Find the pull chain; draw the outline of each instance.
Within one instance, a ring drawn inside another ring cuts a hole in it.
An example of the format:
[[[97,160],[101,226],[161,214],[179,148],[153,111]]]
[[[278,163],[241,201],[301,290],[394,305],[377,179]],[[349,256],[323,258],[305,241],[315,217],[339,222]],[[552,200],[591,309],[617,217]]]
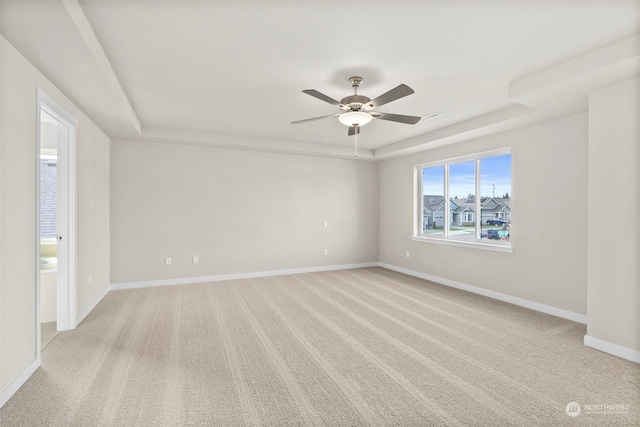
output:
[[[358,133],[356,132],[354,136],[355,136],[354,156],[354,158],[358,159]]]

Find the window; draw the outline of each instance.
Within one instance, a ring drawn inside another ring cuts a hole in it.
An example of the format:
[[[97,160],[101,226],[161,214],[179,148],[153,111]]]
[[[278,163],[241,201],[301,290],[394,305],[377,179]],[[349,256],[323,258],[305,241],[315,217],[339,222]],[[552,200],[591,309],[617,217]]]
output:
[[[417,166],[418,216],[414,240],[478,247],[510,251],[511,229],[511,150],[504,149],[486,153]]]
[[[424,193],[422,206],[423,214],[423,233],[433,235],[444,235],[444,225],[445,223],[443,218],[444,212],[444,166],[437,166],[428,168],[423,171],[424,181]]]

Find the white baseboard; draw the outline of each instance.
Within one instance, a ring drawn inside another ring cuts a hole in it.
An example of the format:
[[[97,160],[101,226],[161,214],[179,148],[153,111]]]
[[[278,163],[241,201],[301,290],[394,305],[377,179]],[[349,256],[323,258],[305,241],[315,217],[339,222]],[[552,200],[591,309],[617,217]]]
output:
[[[12,381],[0,392],[0,407],[1,409],[4,405],[19,389],[40,366],[40,358],[37,358],[26,368]]]
[[[219,281],[262,277],[286,275],[316,272],[375,267],[379,266],[377,262],[370,262],[368,263],[348,264],[313,267],[278,270],[267,271],[247,273],[239,273],[220,275],[196,277],[173,279],[168,279],[122,283],[114,283],[109,286],[111,290],[135,289],[139,288],[188,284]]]
[[[640,363],[640,351],[635,350],[587,335],[584,335],[584,345],[621,358],[637,363]]]
[[[111,290],[111,286],[109,284],[87,308],[85,308],[76,319],[76,326],[78,326],[86,317],[98,304],[107,294]]]
[[[467,291],[534,310],[570,320],[583,324],[587,324],[587,316],[582,314],[572,312],[562,309],[535,302],[474,286],[407,269],[380,262],[378,266],[391,270],[438,283],[447,286]]]

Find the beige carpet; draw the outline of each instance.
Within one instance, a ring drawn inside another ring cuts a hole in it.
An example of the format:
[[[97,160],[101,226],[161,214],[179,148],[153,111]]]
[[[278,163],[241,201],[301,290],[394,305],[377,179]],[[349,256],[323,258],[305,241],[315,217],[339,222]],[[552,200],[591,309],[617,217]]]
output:
[[[75,331],[62,333],[43,351],[42,367],[0,411],[1,426],[123,426],[356,425],[585,426],[640,425],[640,366],[588,348],[582,344],[586,326],[378,268],[364,269],[110,292]],[[570,401],[590,406],[576,417],[569,417],[564,409]],[[600,405],[628,405],[618,413]]]
[[[58,335],[57,326],[57,322],[46,322],[41,324],[41,346],[43,349]]]

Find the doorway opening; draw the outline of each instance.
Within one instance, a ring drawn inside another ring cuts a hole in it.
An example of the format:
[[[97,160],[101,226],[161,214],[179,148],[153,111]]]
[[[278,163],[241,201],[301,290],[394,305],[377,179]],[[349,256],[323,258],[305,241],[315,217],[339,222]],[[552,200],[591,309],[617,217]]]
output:
[[[37,132],[38,172],[38,230],[37,253],[39,270],[37,276],[37,340],[38,356],[44,347],[54,339],[58,332],[75,328],[76,322],[76,221],[75,213],[76,199],[75,183],[76,169],[75,158],[77,121],[42,91],[38,90]]]

